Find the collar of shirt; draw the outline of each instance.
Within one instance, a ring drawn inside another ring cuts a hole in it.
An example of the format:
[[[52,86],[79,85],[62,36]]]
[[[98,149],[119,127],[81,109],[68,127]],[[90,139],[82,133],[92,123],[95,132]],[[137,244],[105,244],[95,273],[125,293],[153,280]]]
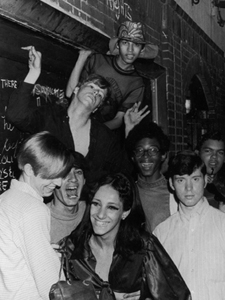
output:
[[[185,222],[189,221],[188,222],[192,219],[195,218],[199,219],[200,222],[203,221],[210,207],[208,202],[206,198],[204,196],[202,200],[203,201],[199,201],[193,210],[190,214],[185,213],[185,212],[180,204],[179,205],[179,215],[181,219],[181,221]]]
[[[17,179],[12,179],[11,182],[10,188],[17,189],[23,192],[27,193],[43,202],[43,199],[31,186],[25,182],[16,180]]]
[[[160,186],[168,183],[167,182],[167,181],[165,177],[161,174],[160,178],[153,182],[148,183],[150,182],[145,181],[139,176],[138,175],[137,185],[142,188],[145,189],[149,189]]]

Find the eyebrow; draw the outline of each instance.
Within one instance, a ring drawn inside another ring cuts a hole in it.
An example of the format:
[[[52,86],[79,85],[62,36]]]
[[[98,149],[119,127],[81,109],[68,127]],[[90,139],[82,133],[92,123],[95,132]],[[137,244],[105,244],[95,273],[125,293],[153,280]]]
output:
[[[225,148],[222,148],[216,149],[209,146],[201,147],[204,149],[208,149],[216,151],[224,151]]]

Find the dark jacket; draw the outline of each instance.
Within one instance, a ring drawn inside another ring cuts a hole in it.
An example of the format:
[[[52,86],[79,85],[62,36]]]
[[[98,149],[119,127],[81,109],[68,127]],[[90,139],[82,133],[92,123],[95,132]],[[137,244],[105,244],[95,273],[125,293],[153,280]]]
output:
[[[100,299],[109,300],[114,299],[113,292],[124,293],[129,293],[141,290],[140,300],[143,300],[147,298],[155,300],[186,300],[190,299],[190,293],[177,268],[158,240],[154,235],[150,235],[147,239],[144,239],[144,245],[143,249],[126,258],[114,252],[113,258],[109,273],[109,281],[107,282],[103,281],[95,272],[96,261],[87,242],[85,246],[85,251],[82,259],[76,259],[73,255],[74,246],[69,237],[64,239],[61,243],[61,247],[67,254],[69,260],[70,272],[72,274],[72,279],[78,278],[82,280],[91,281]]]
[[[33,134],[45,130],[49,131],[65,144],[70,149],[76,149],[73,139],[69,124],[69,119],[66,108],[60,105],[53,103],[39,107],[36,106],[35,98],[32,94],[35,85],[23,82],[17,90],[10,97],[6,114],[6,118],[21,131]],[[86,156],[89,168],[86,173],[86,180],[89,185],[98,180],[102,176],[109,172],[115,172],[120,171],[121,167],[122,155],[121,147],[116,137],[112,131],[104,125],[93,119],[91,120],[90,141],[89,150]]]

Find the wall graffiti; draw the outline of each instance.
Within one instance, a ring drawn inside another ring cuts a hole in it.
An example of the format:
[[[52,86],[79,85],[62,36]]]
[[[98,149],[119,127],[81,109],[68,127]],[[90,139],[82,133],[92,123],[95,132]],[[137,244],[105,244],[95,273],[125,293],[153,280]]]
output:
[[[121,15],[128,19],[128,20],[132,21],[132,17],[131,15],[132,9],[128,3],[127,3],[123,0],[107,0],[106,3],[113,12],[115,12],[116,19],[118,20],[121,16]]]
[[[18,84],[17,80],[8,79],[2,78],[4,79],[0,79],[0,102],[1,106],[0,115],[0,165],[0,194],[8,189],[11,179],[17,177],[19,173],[17,166],[16,158],[18,150],[21,144],[26,136],[26,134],[21,132],[9,122],[7,120],[5,116],[6,111],[7,107],[7,100],[10,95],[14,90],[18,88]],[[37,106],[41,106],[41,99],[43,99],[44,103],[55,101],[58,103],[59,100],[61,100],[64,93],[62,89],[45,86],[39,84],[35,84],[33,91],[33,95],[35,96]]]

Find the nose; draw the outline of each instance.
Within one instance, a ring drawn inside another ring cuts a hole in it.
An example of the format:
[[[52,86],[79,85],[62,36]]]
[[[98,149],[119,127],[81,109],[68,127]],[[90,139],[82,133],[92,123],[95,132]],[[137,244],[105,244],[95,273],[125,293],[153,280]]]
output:
[[[149,153],[148,149],[143,151],[143,156],[146,157],[151,156]]]
[[[192,190],[193,184],[192,186],[192,181],[190,180],[189,179],[186,183],[186,189],[189,190],[187,191]]]
[[[96,97],[99,93],[99,91],[98,90],[94,90],[94,94]]]
[[[132,52],[133,50],[133,43],[128,43],[128,51]]]
[[[217,152],[215,151],[213,151],[211,155],[211,157],[212,157],[216,158],[217,156]]]
[[[60,187],[62,184],[62,178],[54,178],[56,179],[52,179],[54,180],[52,181],[55,185]]]
[[[105,217],[105,209],[102,207],[100,207],[98,211],[97,215],[99,219],[104,219]]]
[[[72,176],[72,181],[77,182],[78,181],[77,176],[77,174],[75,172],[73,178]]]

